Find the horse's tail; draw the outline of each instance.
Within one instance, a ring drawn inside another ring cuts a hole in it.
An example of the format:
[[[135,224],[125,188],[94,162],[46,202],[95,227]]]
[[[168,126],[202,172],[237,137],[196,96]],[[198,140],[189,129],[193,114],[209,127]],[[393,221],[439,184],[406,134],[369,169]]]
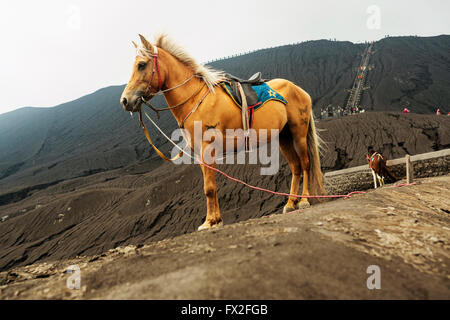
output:
[[[389,177],[395,182],[399,180],[385,164],[384,168]]]
[[[308,130],[307,137],[307,144],[308,154],[310,162],[309,178],[310,180],[309,185],[310,193],[313,195],[321,195],[326,194],[323,185],[323,176],[321,168],[320,157],[320,148],[323,141],[318,135],[315,126],[313,111],[311,110]]]

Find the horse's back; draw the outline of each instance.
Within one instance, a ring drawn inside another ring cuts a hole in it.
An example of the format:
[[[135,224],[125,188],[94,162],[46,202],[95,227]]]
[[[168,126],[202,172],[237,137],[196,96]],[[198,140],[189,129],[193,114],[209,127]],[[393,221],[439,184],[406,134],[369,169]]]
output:
[[[303,105],[301,106],[307,105],[310,109],[312,106],[312,100],[309,94],[302,88],[289,80],[280,78],[276,78],[269,81],[267,83],[270,87],[277,91],[288,101],[288,105]]]

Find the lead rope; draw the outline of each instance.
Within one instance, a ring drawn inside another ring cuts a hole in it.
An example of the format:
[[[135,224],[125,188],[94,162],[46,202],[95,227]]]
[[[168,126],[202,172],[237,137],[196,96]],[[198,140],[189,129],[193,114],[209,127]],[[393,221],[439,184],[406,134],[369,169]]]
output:
[[[140,107],[139,110],[139,119],[140,125],[144,132],[144,134],[147,140],[160,157],[167,161],[172,162],[176,160],[182,156],[184,151],[180,149],[181,150],[179,154],[172,158],[167,158],[153,143],[151,139],[148,131],[142,118],[142,111]],[[150,117],[144,112],[154,125],[156,125]],[[164,136],[168,139],[168,138],[165,134]]]
[[[160,157],[167,161],[172,162],[176,160],[182,156],[184,152],[184,150],[180,148],[175,144],[180,150],[180,153],[176,156],[172,158],[167,157],[154,145],[151,139],[147,128],[146,127],[142,117],[142,110],[143,109],[139,108],[139,121],[140,125],[144,132],[144,134],[147,140]],[[203,101],[209,92],[209,88],[204,96],[200,100],[192,110],[187,115],[182,122],[180,127],[183,128],[184,124],[186,120],[192,113],[196,111],[198,107]],[[184,101],[174,106],[166,108],[164,109],[172,109],[182,105],[195,96],[205,87],[206,83],[198,89],[194,94]],[[164,137],[173,143],[171,139],[164,133],[148,115],[144,110],[144,113],[146,116],[159,131],[164,135]],[[155,109],[151,104],[143,101],[145,105],[146,105],[156,112],[159,120],[159,113],[160,109]]]
[[[167,136],[162,130],[148,115],[144,110],[144,113],[146,116],[160,133],[175,147],[181,151],[176,158],[177,158],[184,153],[192,159],[197,162],[201,165],[214,171],[222,175],[226,178],[233,181],[244,185],[252,189],[281,196],[301,198],[314,198],[318,199],[327,198],[342,198],[346,199],[356,194],[367,194],[363,191],[354,191],[344,195],[327,195],[315,196],[307,195],[309,196],[302,195],[298,195],[273,191],[263,188],[251,185],[239,179],[232,177],[224,172],[214,167],[209,165],[202,161],[199,157],[195,157],[190,154],[185,152],[185,148],[183,149]],[[414,183],[406,184],[395,185],[391,187],[401,187],[417,185],[414,181]],[[158,149],[158,154],[160,153]]]

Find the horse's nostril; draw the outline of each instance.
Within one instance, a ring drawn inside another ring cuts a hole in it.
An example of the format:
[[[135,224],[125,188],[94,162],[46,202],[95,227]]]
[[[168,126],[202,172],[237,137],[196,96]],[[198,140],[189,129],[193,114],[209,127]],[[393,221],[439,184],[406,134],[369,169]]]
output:
[[[125,107],[127,104],[127,100],[124,96],[124,98],[122,98],[122,103]]]

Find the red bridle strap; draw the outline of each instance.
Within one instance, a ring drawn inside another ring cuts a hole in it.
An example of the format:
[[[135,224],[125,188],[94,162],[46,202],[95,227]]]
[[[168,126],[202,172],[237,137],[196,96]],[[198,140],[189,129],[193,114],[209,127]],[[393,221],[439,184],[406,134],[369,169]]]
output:
[[[156,46],[153,46],[153,52],[155,53],[151,54],[151,55],[153,59],[152,73],[151,78],[148,85],[144,95],[146,96],[151,87],[151,86],[155,72],[155,70],[158,76],[158,88],[155,93],[154,95],[160,91],[161,91],[162,87],[160,71],[158,61],[158,51]]]
[[[156,66],[157,73],[158,75],[158,88],[157,92],[158,92],[162,89],[161,86],[161,79],[159,66],[158,61],[158,55],[156,55],[158,54],[154,55],[154,66]]]

